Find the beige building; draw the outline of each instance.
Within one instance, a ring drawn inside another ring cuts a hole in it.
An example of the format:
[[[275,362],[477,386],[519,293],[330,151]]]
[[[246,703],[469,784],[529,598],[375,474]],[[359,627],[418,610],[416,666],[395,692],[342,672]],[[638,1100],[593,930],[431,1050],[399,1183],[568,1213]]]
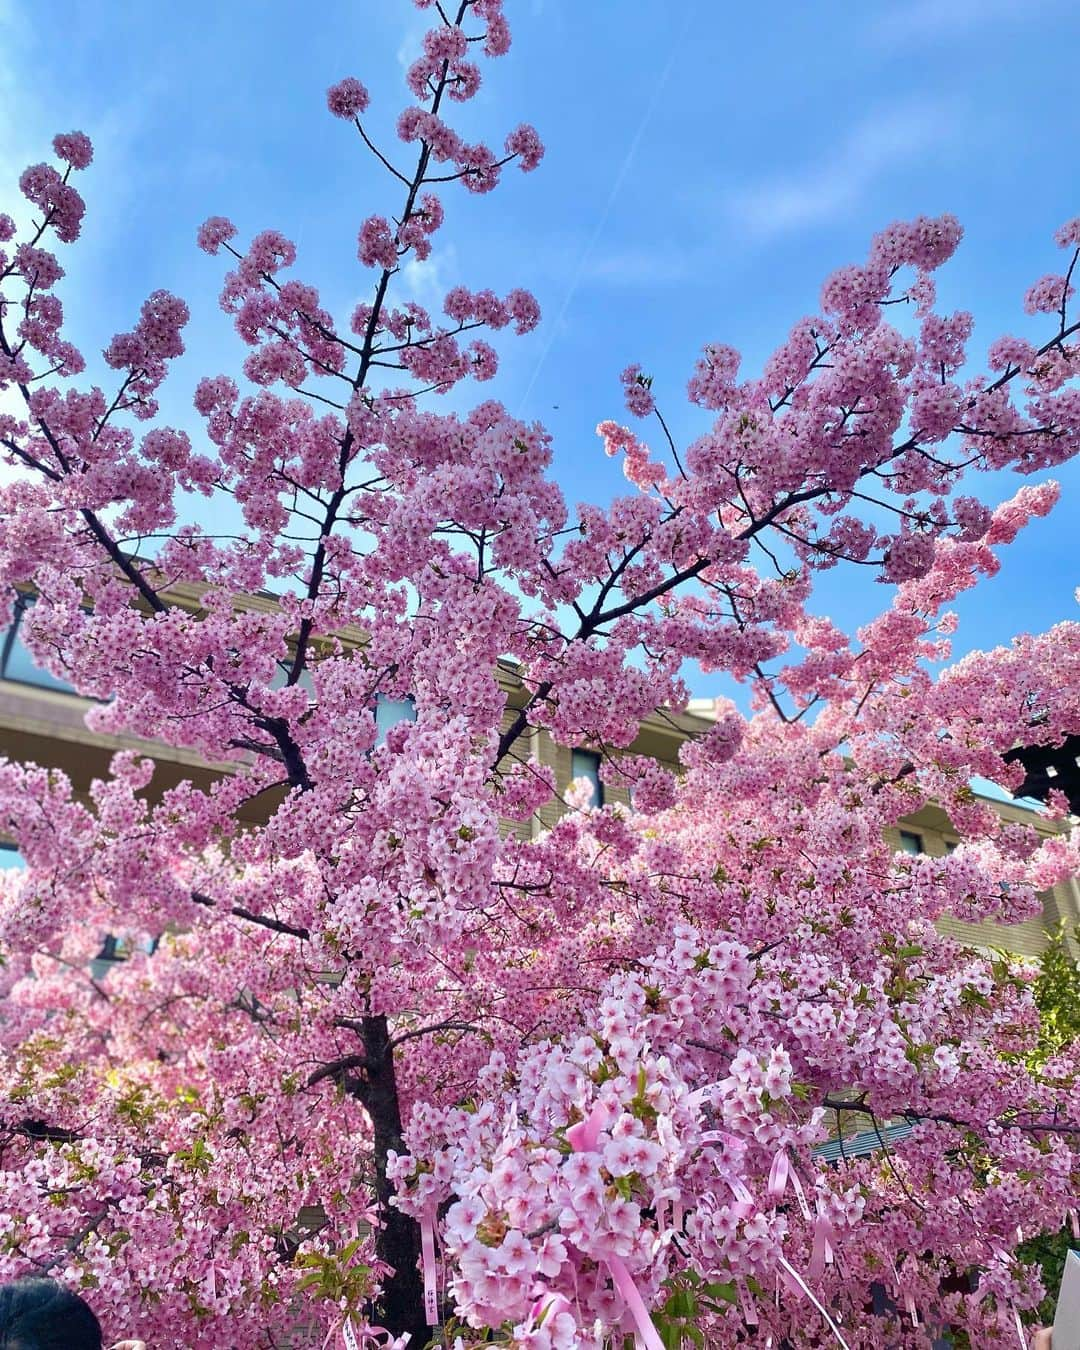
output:
[[[93,778],[106,776],[110,757],[119,749],[136,749],[153,757],[158,766],[152,790],[159,793],[185,779],[207,786],[229,767],[209,764],[192,753],[163,744],[91,731],[85,724],[85,712],[93,705],[32,663],[19,633],[32,606],[32,596],[21,599],[14,621],[0,640],[0,756],[62,769],[69,775],[77,792],[87,792]],[[1047,931],[1064,922],[1071,931],[1080,923],[1080,888],[1074,880],[1043,895],[1043,915],[1014,926],[964,923],[947,918],[941,927],[972,945],[1037,957],[1045,947]],[[695,699],[689,712],[656,714],[645,721],[630,751],[653,758],[673,769],[677,768],[679,747],[686,738],[709,728],[711,703]],[[625,790],[600,784],[600,758],[595,752],[556,745],[544,731],[527,731],[523,751],[552,767],[561,788],[577,777],[593,781],[595,801],[628,801]],[[928,806],[889,833],[897,850],[943,857],[958,841],[943,810]],[[1018,802],[989,801],[1005,818],[1034,824],[1041,833],[1050,834],[1056,828]],[[512,666],[502,663],[496,673],[507,695],[507,726],[525,694]],[[533,837],[552,824],[564,808],[555,798],[529,822],[511,827]],[[383,728],[411,712],[406,704],[381,704],[376,713]],[[201,593],[195,586],[180,586],[169,598],[197,612]],[[20,861],[11,843],[0,836],[0,866],[18,866]],[[243,602],[251,609],[272,611],[277,607],[271,596],[253,595]],[[364,635],[358,630],[341,633],[343,640],[361,643]],[[264,794],[252,824],[270,808]]]
[[[1037,958],[1046,947],[1048,933],[1065,924],[1067,941],[1074,953],[1080,956],[1080,945],[1074,936],[1080,921],[1080,887],[1074,877],[1042,894],[1042,915],[1015,925],[964,922],[948,916],[938,924],[940,929],[975,947],[995,949]],[[944,811],[934,806],[929,806],[903,821],[903,826],[886,832],[897,849],[911,853],[922,853],[936,857],[943,856],[956,847],[958,840]],[[1045,837],[1055,832],[1051,824],[1018,802],[1005,802],[987,797],[995,810],[1007,820],[1031,824]]]

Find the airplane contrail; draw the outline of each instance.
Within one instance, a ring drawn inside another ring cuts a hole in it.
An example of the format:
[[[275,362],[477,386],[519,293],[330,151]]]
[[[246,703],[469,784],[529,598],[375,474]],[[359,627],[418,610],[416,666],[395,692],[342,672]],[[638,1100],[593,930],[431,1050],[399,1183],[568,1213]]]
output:
[[[676,58],[689,29],[698,6],[695,2],[688,9],[686,17],[664,67],[661,72],[627,151],[621,163],[597,222],[577,261],[570,283],[550,331],[550,335],[533,371],[519,405],[519,416],[521,416],[543,368],[559,335],[563,322],[581,281],[585,267],[604,229],[675,63]]]

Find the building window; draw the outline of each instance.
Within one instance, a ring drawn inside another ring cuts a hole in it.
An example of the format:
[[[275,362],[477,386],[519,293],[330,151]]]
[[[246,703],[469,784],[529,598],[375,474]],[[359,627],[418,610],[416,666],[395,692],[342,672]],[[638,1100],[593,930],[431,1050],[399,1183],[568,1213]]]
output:
[[[15,845],[8,843],[0,842],[0,869],[20,870],[25,869],[25,861]]]
[[[902,829],[899,833],[899,846],[901,851],[909,855],[916,856],[924,853],[923,836],[919,833]]]
[[[151,956],[157,951],[161,937],[141,941],[134,946],[128,940],[108,932],[104,936],[102,946],[96,957],[92,959],[90,966],[93,977],[102,981],[115,966],[128,960],[134,952],[141,951]]]
[[[127,959],[121,939],[112,934],[105,934],[102,947],[97,956],[90,961],[90,970],[92,978],[97,981],[103,981],[117,964]]]
[[[0,648],[0,678],[42,688],[74,693],[71,685],[34,664],[33,660],[22,639],[23,627],[35,597],[19,594],[17,598],[12,622],[3,636]]]
[[[105,935],[102,948],[97,957],[98,962],[114,963],[126,959],[126,952],[123,941],[115,935],[109,933]]]
[[[954,852],[958,846],[958,841],[953,841],[947,840],[945,843],[946,854],[950,854]]]
[[[599,809],[604,803],[604,791],[600,776],[600,755],[595,752],[578,749],[573,749],[571,761],[571,780],[584,779],[591,784],[592,794],[588,805]]]
[[[392,699],[381,694],[376,697],[374,712],[376,727],[375,745],[380,746],[384,744],[387,732],[400,722],[416,722],[416,707],[414,699],[409,695],[404,699]]]

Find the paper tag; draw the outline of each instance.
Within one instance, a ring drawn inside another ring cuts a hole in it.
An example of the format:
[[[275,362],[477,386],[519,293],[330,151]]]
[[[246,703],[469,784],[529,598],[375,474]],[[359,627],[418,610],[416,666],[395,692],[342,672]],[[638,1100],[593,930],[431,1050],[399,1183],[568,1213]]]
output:
[[[433,1221],[430,1215],[426,1215],[421,1221],[421,1236],[424,1306],[427,1323],[430,1327],[439,1326],[438,1300],[436,1284],[437,1280]]]
[[[759,1323],[755,1302],[741,1282],[737,1286],[737,1292],[744,1323],[748,1327],[757,1327]]]

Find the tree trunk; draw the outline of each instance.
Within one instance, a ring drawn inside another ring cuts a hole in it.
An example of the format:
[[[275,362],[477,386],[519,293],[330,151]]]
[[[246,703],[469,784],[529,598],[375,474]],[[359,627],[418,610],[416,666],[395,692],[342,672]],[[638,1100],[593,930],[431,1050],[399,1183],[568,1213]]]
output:
[[[394,1270],[384,1282],[378,1305],[378,1320],[395,1336],[410,1333],[410,1346],[420,1350],[429,1340],[419,1268],[420,1234],[418,1223],[389,1203],[394,1188],[387,1178],[387,1160],[389,1151],[403,1152],[402,1126],[391,1043],[385,1016],[363,1018],[366,1070],[361,1099],[372,1121],[377,1195],[380,1223],[376,1238],[376,1255]]]

